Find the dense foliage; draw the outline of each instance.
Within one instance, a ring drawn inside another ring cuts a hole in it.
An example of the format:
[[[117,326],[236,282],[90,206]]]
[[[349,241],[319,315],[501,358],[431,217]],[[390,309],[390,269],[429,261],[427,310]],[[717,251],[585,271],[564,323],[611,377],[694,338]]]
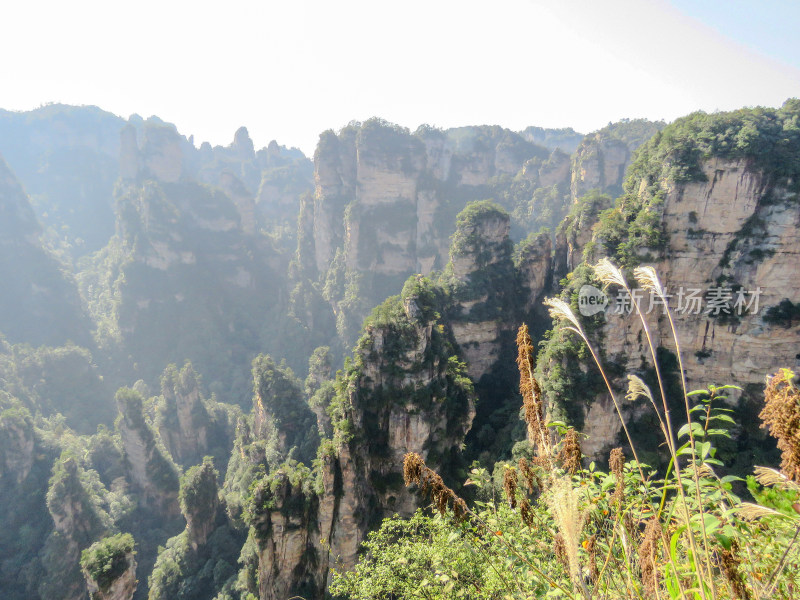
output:
[[[123,574],[130,564],[128,559],[134,554],[134,539],[129,533],[121,533],[103,539],[93,544],[81,554],[81,566],[91,579],[96,582],[101,591],[107,591],[113,582]]]

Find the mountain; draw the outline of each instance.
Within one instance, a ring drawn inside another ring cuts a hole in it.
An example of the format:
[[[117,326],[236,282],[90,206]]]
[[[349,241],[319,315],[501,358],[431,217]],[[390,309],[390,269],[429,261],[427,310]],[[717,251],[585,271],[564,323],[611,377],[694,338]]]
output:
[[[69,271],[41,241],[42,228],[20,183],[5,161],[0,155],[0,279],[3,291],[0,295],[0,332],[11,342],[26,342],[38,345],[59,345],[71,341],[86,345],[91,339],[89,332],[90,324],[82,307],[74,279]]]
[[[454,489],[471,501],[482,493],[463,485],[473,464],[498,484],[506,461],[532,456],[521,414],[515,333],[526,322],[539,349],[535,367],[549,417],[584,432],[583,453],[596,462],[621,443],[619,422],[599,373],[574,334],[547,314],[541,301],[554,294],[571,304],[621,398],[631,371],[656,388],[648,333],[669,393],[682,402],[681,368],[690,387],[731,383],[743,388],[728,394],[740,426],[720,453],[735,474],[776,450],[753,425],[764,375],[795,362],[800,321],[797,262],[800,178],[800,103],[792,99],[779,108],[690,115],[670,124],[624,120],[587,135],[532,127],[518,133],[494,126],[407,130],[376,118],[322,134],[313,161],[274,142],[258,151],[243,127],[228,146],[200,145],[157,118],[121,120],[93,108],[47,107],[28,117],[1,115],[15,130],[17,164],[27,178],[41,170],[38,207],[6,163],[0,163],[0,291],[0,492],[6,509],[0,519],[0,578],[8,598],[101,598],[235,600],[324,597],[334,571],[356,565],[363,540],[389,516],[410,517],[424,501],[403,485],[403,456],[415,452],[443,477],[432,484]],[[608,256],[633,285],[635,267],[654,266],[672,304],[681,362],[670,322],[644,292],[646,331],[615,288],[604,288],[590,267]],[[40,154],[51,146],[86,153],[93,169],[73,171],[68,189],[90,189],[95,167],[104,171],[94,195],[55,195],[60,169]],[[654,418],[641,401],[624,405],[624,413],[645,458],[659,468],[665,453],[651,443]],[[68,228],[57,259],[42,206],[75,205]],[[108,205],[114,226],[103,230],[76,207]],[[608,300],[608,309],[582,314],[584,286]],[[98,228],[93,251],[77,243],[77,230]],[[684,310],[692,290],[703,310]]]

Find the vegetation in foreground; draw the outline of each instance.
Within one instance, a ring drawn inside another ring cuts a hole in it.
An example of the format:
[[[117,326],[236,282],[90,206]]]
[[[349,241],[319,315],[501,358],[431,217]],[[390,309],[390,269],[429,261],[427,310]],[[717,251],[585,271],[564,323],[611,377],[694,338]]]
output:
[[[671,414],[661,378],[656,393],[631,374],[626,401],[644,401],[656,413],[670,461],[667,470],[661,474],[639,460],[623,418],[622,423],[632,456],[626,458],[621,447],[611,451],[607,473],[593,463],[583,467],[578,433],[559,422],[546,422],[540,386],[533,374],[533,346],[525,325],[518,334],[520,385],[531,453],[514,465],[501,462],[492,475],[484,469],[474,469],[467,484],[477,487],[479,500],[470,507],[416,454],[407,454],[404,465],[406,485],[415,485],[432,500],[433,513],[420,510],[411,519],[389,518],[365,543],[366,554],[353,571],[336,574],[330,592],[352,599],[448,598],[515,599],[541,598],[736,599],[796,598],[800,592],[800,396],[793,372],[785,368],[768,380],[761,418],[783,452],[780,470],[759,466],[745,484],[757,502],[744,502],[733,490],[744,482],[738,476],[724,475],[725,467],[716,457],[716,446],[736,424],[725,401],[732,385],[688,392],[683,381],[683,415]],[[567,325],[561,331],[580,336],[595,359],[619,414],[620,404],[592,347],[568,303],[555,299],[548,301],[552,316]],[[621,272],[605,259],[593,268],[604,284],[628,286]],[[654,269],[645,267],[633,272],[640,286],[662,296],[663,291]],[[650,340],[647,323],[640,312],[646,336]],[[687,422],[675,430],[677,418]],[[675,340],[680,361],[680,342]]]

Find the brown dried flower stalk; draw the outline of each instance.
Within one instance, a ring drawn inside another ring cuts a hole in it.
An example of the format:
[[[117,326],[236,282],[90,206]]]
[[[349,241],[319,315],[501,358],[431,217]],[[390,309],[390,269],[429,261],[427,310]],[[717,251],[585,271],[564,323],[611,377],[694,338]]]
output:
[[[527,325],[523,324],[519,329],[516,340],[518,349],[517,363],[520,374],[520,392],[523,398],[524,412],[524,417],[527,424],[528,437],[530,442],[536,445],[541,456],[549,456],[548,436],[545,424],[541,389],[533,374],[534,366],[534,348]]]
[[[569,428],[564,436],[562,446],[559,452],[558,457],[563,469],[571,475],[573,475],[580,469],[582,456],[580,444],[577,431],[573,428]]]
[[[645,591],[647,597],[656,597],[656,591],[658,586],[659,570],[656,564],[656,554],[659,544],[659,538],[661,534],[661,524],[655,516],[648,520],[644,533],[643,541],[638,550],[641,578]]]
[[[541,489],[542,483],[530,463],[524,458],[520,458],[518,464],[519,470],[522,474],[526,484],[529,493],[533,494],[536,489]]]
[[[450,504],[455,520],[464,521],[469,510],[465,501],[456,495],[454,491],[445,485],[441,477],[434,471],[426,466],[419,454],[415,453],[406,453],[404,460],[403,469],[405,485],[417,484],[422,494],[430,497],[433,504],[443,516]]]
[[[736,598],[740,600],[750,600],[751,597],[749,591],[745,585],[743,577],[739,569],[741,561],[737,555],[739,549],[735,539],[731,544],[730,550],[722,549],[719,555],[720,568],[726,579],[730,584]]]
[[[616,482],[615,491],[611,502],[622,502],[624,495],[624,475],[623,471],[624,467],[624,454],[622,448],[616,448],[611,451],[609,459],[609,467],[612,473],[614,474]]]
[[[557,534],[554,538],[553,551],[556,558],[567,571],[570,572],[570,565],[563,536],[561,534]]]
[[[523,499],[520,503],[520,511],[522,520],[528,527],[532,527],[534,522],[534,518],[532,509],[530,504],[527,499]]]
[[[782,453],[781,469],[788,478],[794,481],[800,482],[800,392],[793,382],[794,373],[788,369],[783,369],[769,380],[765,392],[765,406],[759,416],[763,422],[761,428],[768,427],[771,435],[778,440],[777,444]]]
[[[518,486],[518,478],[516,470],[513,468],[506,468],[504,472],[504,481],[503,485],[505,494],[512,509],[517,507],[517,501],[516,494]]]

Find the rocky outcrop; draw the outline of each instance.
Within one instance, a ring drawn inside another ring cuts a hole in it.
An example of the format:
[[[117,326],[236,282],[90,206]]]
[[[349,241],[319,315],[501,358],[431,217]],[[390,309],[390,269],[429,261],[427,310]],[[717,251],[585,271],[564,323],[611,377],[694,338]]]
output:
[[[536,176],[550,184],[560,176],[566,177],[569,167],[562,154],[556,153],[547,166],[542,166],[551,155],[550,151],[525,141],[517,134],[495,127],[460,128],[446,131],[422,128],[413,134],[399,127],[374,119],[359,126],[349,126],[337,134],[326,132],[321,136],[315,159],[315,194],[311,227],[316,270],[322,280],[332,280],[337,269],[345,272],[335,278],[357,285],[361,304],[341,304],[347,293],[344,283],[337,289],[330,288],[329,299],[337,313],[341,311],[352,313],[355,330],[341,333],[352,337],[371,306],[399,290],[406,278],[414,273],[427,274],[446,265],[448,259],[449,237],[453,232],[455,215],[470,201],[488,197],[495,178],[514,176],[533,157],[537,159]]]
[[[90,600],[132,600],[138,585],[136,574],[137,563],[135,559],[134,542],[132,537],[128,534],[119,534],[98,541],[83,553],[81,562],[82,570]]]
[[[204,460],[202,464],[188,470],[181,483],[180,501],[182,513],[187,524],[186,529],[188,539],[191,546],[194,551],[208,542],[210,536],[216,527],[221,506],[218,489],[216,473],[210,460]]]
[[[11,112],[0,109],[0,151],[20,180],[28,194],[37,199],[34,208],[49,243],[74,259],[99,250],[114,233],[113,190],[118,177],[119,133],[125,122],[119,117],[93,106],[73,106],[50,104],[27,112]]]
[[[789,103],[764,115],[743,111],[713,115],[690,117],[670,125],[670,135],[655,136],[640,155],[621,199],[598,224],[589,196],[566,229],[560,252],[571,269],[581,266],[571,249],[584,249],[588,263],[607,255],[628,268],[642,263],[654,265],[669,298],[679,349],[661,303],[645,292],[636,290],[666,377],[680,385],[675,355],[680,351],[689,390],[713,385],[735,384],[745,391],[727,391],[731,405],[755,402],[760,396],[765,376],[779,368],[797,364],[800,333],[794,307],[800,298],[797,273],[800,219],[796,165],[784,156],[800,143],[792,128],[798,112],[797,102]],[[640,318],[630,313],[630,304],[612,288],[604,319],[594,335],[602,356],[621,375],[614,385],[625,389],[624,372],[643,373],[653,366]],[[602,387],[582,396],[591,399],[582,408],[585,433],[590,433],[588,450],[595,457],[617,441],[620,429]],[[713,138],[712,150],[699,151],[709,134],[696,132],[715,127],[715,120],[725,121],[724,132]],[[561,342],[548,342],[548,361],[539,373],[544,379],[560,370],[550,349]],[[560,368],[577,369],[578,365],[562,351]],[[570,291],[588,280],[582,267],[573,272],[581,281],[569,284]],[[634,421],[640,409],[626,408]],[[774,127],[784,128],[782,133],[771,132]]]
[[[22,483],[29,475],[34,462],[35,435],[32,421],[27,411],[18,406],[15,411],[8,410],[0,422],[0,481],[7,477],[18,485]]]
[[[136,577],[136,570],[137,564],[133,552],[129,552],[123,557],[124,563],[122,574],[113,581],[107,589],[102,589],[96,581],[87,576],[86,579],[87,590],[91,600],[132,600],[138,585],[138,581]]]
[[[332,131],[322,133],[315,157],[315,195],[303,213],[298,251],[304,266],[313,260],[314,272],[305,269],[305,276],[318,281],[336,316],[340,337],[351,342],[371,307],[399,290],[407,276],[417,273],[425,275],[444,268],[448,262],[449,239],[454,230],[454,218],[469,202],[493,198],[512,214],[514,235],[548,226],[554,227],[569,205],[571,185],[573,201],[593,187],[615,193],[621,190],[622,177],[635,148],[660,126],[643,121],[616,124],[586,138],[572,159],[560,146],[571,152],[570,131],[554,132],[532,129],[526,137],[497,127],[464,127],[444,131],[423,127],[413,133],[375,118],[362,124],[348,126],[335,135]],[[530,141],[545,139],[554,142],[549,149]]]
[[[634,150],[649,139],[658,131],[664,127],[664,122],[653,122],[641,119],[634,120],[622,120],[585,137],[576,150],[572,160],[571,191],[573,202],[592,190],[608,193],[615,197],[621,193],[623,181]]]
[[[166,369],[161,381],[163,402],[157,406],[156,421],[159,435],[170,454],[178,464],[187,465],[199,464],[210,448],[209,439],[211,420],[200,393],[198,377],[191,364],[186,364],[180,371],[172,364]]]
[[[129,478],[140,497],[142,505],[158,511],[167,519],[176,520],[180,515],[178,503],[178,475],[175,466],[165,455],[157,443],[155,433],[145,421],[143,413],[143,399],[140,393],[130,389],[124,388],[117,392],[116,399],[121,418],[117,422],[117,427],[120,434]]]
[[[800,299],[800,281],[796,275],[800,248],[800,213],[794,201],[796,192],[770,180],[770,175],[745,160],[729,160],[713,158],[701,164],[706,181],[667,185],[662,219],[669,240],[656,267],[663,284],[672,296],[677,331],[689,384],[692,389],[710,382],[735,384],[743,387],[763,384],[765,375],[780,366],[795,364],[800,336],[800,329],[791,323],[771,323],[764,318],[768,310],[787,298],[793,302]],[[629,355],[628,365],[637,360],[639,328],[633,321],[611,314],[608,327],[625,335],[608,336],[607,351],[619,359]],[[650,319],[659,344],[676,351],[667,322],[653,314]],[[712,296],[726,298],[724,312],[715,313]],[[693,292],[703,300],[697,312],[688,297]]]
[[[402,298],[387,302],[383,316],[368,323],[348,372],[339,375],[335,395],[326,411],[332,420],[333,440],[322,440],[316,475],[301,466],[284,465],[268,476],[256,489],[254,527],[258,537],[260,599],[270,600],[295,595],[321,598],[332,568],[348,568],[356,562],[359,546],[374,522],[395,513],[408,515],[418,506],[418,499],[402,485],[402,459],[407,452],[418,452],[436,467],[452,467],[460,445],[470,427],[474,413],[472,388],[461,367],[451,359],[453,348],[444,329],[436,321],[437,304],[429,282],[422,280],[408,286]]]
[[[540,233],[523,242],[519,248],[518,269],[522,285],[524,289],[524,310],[530,311],[539,306],[546,292],[550,290],[552,283],[554,262],[551,237],[546,233]]]

